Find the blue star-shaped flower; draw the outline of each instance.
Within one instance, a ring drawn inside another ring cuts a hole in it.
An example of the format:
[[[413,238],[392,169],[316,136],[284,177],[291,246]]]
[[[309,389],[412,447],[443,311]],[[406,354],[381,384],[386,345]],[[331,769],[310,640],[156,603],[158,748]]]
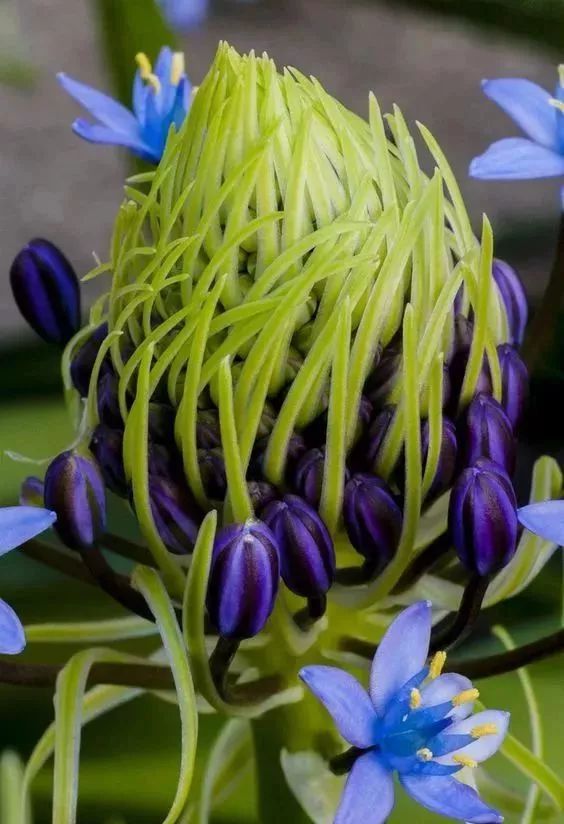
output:
[[[343,738],[361,751],[350,772],[334,824],[384,824],[394,805],[393,773],[397,771],[401,785],[413,799],[430,811],[472,824],[495,824],[503,820],[502,816],[483,802],[474,790],[453,776],[465,766],[472,767],[492,756],[501,745],[508,728],[509,714],[489,709],[472,716],[473,702],[479,695],[468,679],[455,673],[441,674],[446,656],[440,652],[426,666],[431,632],[431,604],[425,601],[416,603],[402,612],[390,626],[379,646],[373,661],[368,693],[351,675],[337,668],[325,666],[309,666],[301,670],[300,677],[328,710]]]
[[[481,179],[509,180],[557,177],[564,175],[564,66],[561,66],[559,83],[554,96],[536,84],[526,79],[516,78],[506,78],[483,81],[482,87],[485,94],[506,112],[527,136],[503,139],[492,144],[486,152],[472,161],[470,167],[470,176]]]
[[[162,48],[153,72],[152,67],[144,53],[137,56],[138,69],[135,77],[133,91],[133,112],[107,95],[77,81],[62,72],[57,75],[60,85],[99,122],[91,123],[80,118],[73,123],[73,132],[89,142],[122,146],[129,149],[142,158],[157,165],[163,154],[171,124],[179,129],[186,117],[190,106],[192,87],[184,68],[184,56],[180,53],[174,53],[168,48]]]
[[[13,507],[0,508],[0,557],[46,530],[53,524],[56,519],[55,513],[39,507],[31,506],[17,506]],[[18,654],[25,648],[25,633],[22,625],[14,610],[0,598],[0,654]]]

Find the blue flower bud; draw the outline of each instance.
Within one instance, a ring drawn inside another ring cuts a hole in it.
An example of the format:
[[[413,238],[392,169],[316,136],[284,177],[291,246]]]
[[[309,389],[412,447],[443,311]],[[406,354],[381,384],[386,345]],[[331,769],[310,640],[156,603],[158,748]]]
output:
[[[250,481],[248,484],[248,491],[252,506],[255,513],[258,513],[271,502],[278,499],[278,494],[276,488],[271,484],[265,481]]]
[[[197,424],[197,447],[201,449],[211,449],[221,446],[221,439],[218,413],[214,410],[205,410],[198,413]]]
[[[395,406],[389,404],[376,416],[369,431],[366,443],[361,446],[361,450],[364,464],[367,468],[372,469],[376,463],[389,428],[395,414]]]
[[[10,281],[16,303],[22,315],[37,334],[47,342],[65,345],[80,328],[80,291],[77,276],[71,264],[58,248],[45,239],[33,239],[18,254],[12,264],[10,271]]]
[[[478,458],[483,457],[489,458],[498,463],[511,475],[514,471],[516,458],[516,443],[511,424],[501,405],[490,396],[480,393],[473,400],[469,406],[461,426],[461,435],[458,442],[462,445],[465,466],[472,466]]]
[[[457,466],[457,453],[458,449],[455,424],[443,415],[439,458],[434,478],[427,495],[427,501],[431,501],[443,493],[451,486]],[[428,453],[430,430],[428,420],[422,424],[421,437],[421,447],[424,467],[426,462]]]
[[[172,406],[163,403],[149,402],[149,408],[148,423],[149,437],[152,442],[164,444],[170,444],[175,442],[174,432],[175,420],[175,411]]]
[[[304,499],[314,508],[318,508],[321,499],[324,471],[326,451],[325,447],[309,449],[301,457],[296,466],[294,474],[294,486],[295,490],[300,497]],[[349,470],[345,467],[345,483],[349,481],[350,475]]]
[[[198,462],[204,489],[209,499],[216,501],[223,501],[225,497],[227,489],[227,483],[225,465],[221,450],[217,449],[210,450],[198,450]]]
[[[243,525],[231,525],[221,529],[216,538],[207,597],[207,607],[211,621],[223,637],[240,640],[257,635],[264,627],[273,609],[278,588],[280,568],[278,547],[274,536],[267,526],[257,521],[249,521]]]
[[[522,419],[528,398],[529,386],[529,380],[527,367],[513,346],[505,343],[497,347],[502,379],[502,406],[515,432]]]
[[[39,478],[32,476],[28,476],[22,483],[20,488],[19,503],[22,506],[31,506],[44,507],[44,482]]]
[[[110,427],[119,429],[123,428],[123,422],[120,411],[119,402],[119,380],[115,372],[107,370],[101,377],[98,382],[97,391],[97,408],[99,421]]]
[[[493,467],[482,464],[464,470],[454,485],[451,495],[449,509],[449,530],[454,546],[461,561],[468,570],[483,576],[493,575],[509,563],[516,552],[518,525],[515,498],[508,478],[500,467]]]
[[[528,309],[527,300],[522,282],[516,271],[507,263],[498,259],[494,259],[492,273],[503,302],[507,316],[510,338],[510,342],[519,347],[523,341],[528,316]]]
[[[330,588],[334,580],[336,562],[333,542],[325,525],[315,510],[307,503],[295,495],[287,495],[280,501],[276,501],[268,505],[262,513],[262,518],[272,531],[276,539],[280,553],[281,575],[287,587],[296,594],[308,598],[324,595]]]
[[[175,478],[150,475],[149,480],[149,495],[152,515],[158,532],[164,544],[172,553],[180,555],[188,554],[193,550],[202,518],[199,508],[192,494],[186,484]]]
[[[108,334],[108,323],[103,323],[95,329],[92,333],[75,352],[71,360],[70,369],[71,382],[83,398],[88,395],[90,381],[95,361],[102,343]],[[111,361],[108,355],[105,356],[100,375],[103,374],[107,368],[111,368]]]
[[[106,503],[104,483],[100,470],[94,459],[80,454],[74,451],[65,451],[58,456],[50,463],[45,476],[44,498],[45,506],[57,514],[57,520],[54,527],[64,544],[72,549],[87,550],[95,546],[104,533],[106,524]]]
[[[403,517],[401,509],[387,484],[379,478],[368,474],[360,473],[353,476],[345,488],[343,510],[344,523],[351,544],[374,568],[374,574],[379,574],[393,558],[397,549],[401,534]]]
[[[106,487],[120,497],[128,497],[128,487],[123,460],[123,431],[111,428],[104,424],[99,424],[94,431],[89,446],[90,450],[98,462]]]

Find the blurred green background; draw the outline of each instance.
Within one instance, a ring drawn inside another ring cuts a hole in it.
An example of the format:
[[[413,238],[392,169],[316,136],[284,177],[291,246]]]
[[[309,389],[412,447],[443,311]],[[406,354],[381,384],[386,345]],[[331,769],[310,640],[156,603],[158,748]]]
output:
[[[549,85],[556,82],[555,64],[564,58],[564,4],[559,0],[357,0],[257,0],[256,4],[224,0],[213,4],[208,22],[185,39],[188,68],[195,82],[200,80],[220,38],[227,37],[239,48],[267,49],[281,63],[290,63],[312,73],[356,111],[365,112],[367,89],[374,89],[387,109],[396,100],[411,120],[419,117],[431,127],[454,164],[475,220],[484,209],[493,217],[497,233],[497,253],[510,259],[524,273],[533,301],[541,292],[548,268],[557,215],[557,189],[551,182],[504,186],[480,184],[466,180],[467,163],[492,140],[514,132],[502,116],[480,96],[481,75],[524,75]],[[35,468],[9,460],[2,451],[8,449],[37,458],[51,456],[71,440],[69,421],[62,403],[57,351],[35,344],[14,310],[7,283],[8,260],[32,235],[45,235],[63,246],[82,274],[91,266],[93,248],[104,257],[111,223],[120,199],[125,167],[119,153],[79,143],[70,133],[69,124],[77,112],[52,81],[59,68],[101,87],[127,89],[122,73],[139,47],[154,53],[164,30],[143,23],[140,3],[127,0],[30,0],[24,9],[11,0],[0,1],[0,229],[5,264],[0,293],[0,505],[15,502],[20,481]],[[80,824],[156,824],[161,821],[174,791],[179,757],[178,719],[174,707],[147,696],[86,727],[83,740],[79,816]],[[2,560],[1,593],[28,623],[106,617],[113,608],[91,588],[71,584],[16,554]],[[493,618],[511,627],[516,640],[531,640],[559,625],[561,612],[561,559],[559,552],[528,593],[503,607]],[[54,714],[49,692],[0,687],[0,750],[10,746],[26,757]],[[564,773],[563,657],[530,668],[543,713],[547,761],[558,774]],[[530,744],[527,709],[516,677],[500,677],[480,684],[484,703],[513,711],[512,732]],[[217,822],[255,821],[253,779],[250,773],[234,797],[215,811]],[[50,766],[36,783],[36,824],[50,821]],[[71,647],[50,648],[34,645],[24,653],[27,660],[65,660]],[[562,447],[559,428],[540,437],[533,431],[527,463],[543,447]],[[492,771],[523,793],[527,789],[524,781],[497,755]],[[391,822],[424,822],[438,820],[402,802]],[[201,723],[200,769],[219,723],[206,717]],[[493,650],[494,643],[483,628],[470,655]],[[136,641],[127,649],[150,651],[151,642]],[[507,822],[517,824],[520,816],[510,815]],[[120,8],[128,24],[121,28]]]

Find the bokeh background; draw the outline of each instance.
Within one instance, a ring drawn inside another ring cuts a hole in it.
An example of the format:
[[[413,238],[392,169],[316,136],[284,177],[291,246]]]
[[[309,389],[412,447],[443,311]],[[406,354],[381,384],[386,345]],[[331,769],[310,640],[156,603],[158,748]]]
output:
[[[183,38],[189,74],[196,84],[203,77],[220,39],[227,39],[240,50],[266,50],[280,64],[294,65],[318,77],[327,89],[360,114],[366,113],[368,90],[374,90],[385,111],[398,102],[411,125],[421,119],[435,134],[452,163],[477,227],[484,210],[494,222],[497,255],[507,258],[523,274],[532,303],[540,296],[547,277],[558,218],[559,192],[554,182],[497,184],[471,181],[467,176],[468,162],[493,140],[515,133],[513,125],[479,92],[482,77],[524,76],[550,87],[556,83],[556,64],[564,58],[564,4],[559,0],[351,0],[217,0],[206,23]],[[18,315],[10,296],[8,266],[19,248],[33,236],[45,236],[60,246],[83,275],[93,264],[93,251],[104,259],[127,168],[124,156],[115,149],[88,145],[75,138],[69,127],[78,109],[58,88],[54,75],[60,70],[100,88],[111,89],[110,73],[101,48],[101,33],[95,0],[0,0],[0,246],[3,262],[0,283],[0,506],[16,501],[18,484],[34,467],[12,461],[3,452],[8,449],[39,459],[55,454],[70,441],[70,429],[62,403],[57,351],[39,345]],[[159,824],[176,781],[178,750],[177,718],[174,708],[148,697],[110,715],[85,730],[81,778],[80,824]],[[90,590],[66,583],[16,555],[1,560],[0,591],[29,623],[47,618],[59,621],[108,615],[108,604]],[[25,757],[53,715],[50,694],[0,687],[0,748],[13,747]],[[560,618],[561,560],[558,556],[527,595],[506,606],[496,618],[513,626],[517,639],[534,638],[556,625]],[[544,714],[546,759],[560,775],[564,773],[564,693],[562,657],[531,668]],[[530,741],[526,708],[516,678],[497,678],[482,684],[485,703],[514,710],[513,732]],[[217,822],[253,821],[253,776],[249,772],[238,794],[216,810]],[[45,769],[36,785],[37,823],[50,821],[50,769]],[[30,660],[65,659],[71,649],[47,650],[36,645],[25,653]],[[421,811],[405,806],[397,810],[392,821],[430,822]],[[527,788],[498,755],[496,769],[518,790]],[[532,439],[531,456],[542,448],[555,449],[558,445],[547,432]],[[203,723],[201,761],[218,725],[213,720]],[[485,635],[473,652],[478,654],[494,645]],[[150,0],[128,0],[140,12]],[[87,287],[88,300],[96,296],[95,286]],[[520,820],[517,814],[507,819],[511,824]],[[130,649],[148,648],[139,642]]]

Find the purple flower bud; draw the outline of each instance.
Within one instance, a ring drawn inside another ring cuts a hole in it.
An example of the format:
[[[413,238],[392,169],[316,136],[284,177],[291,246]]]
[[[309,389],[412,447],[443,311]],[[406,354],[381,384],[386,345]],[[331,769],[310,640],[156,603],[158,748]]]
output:
[[[497,347],[502,379],[502,406],[507,415],[515,432],[521,421],[528,398],[529,384],[528,369],[515,348],[508,344],[503,344]]]
[[[148,451],[148,456],[149,472],[150,476],[166,478],[170,477],[176,480],[184,480],[182,456],[175,445],[168,445],[156,444],[149,442]]]
[[[325,447],[309,449],[300,459],[296,466],[294,474],[294,487],[298,495],[303,498],[314,508],[318,508],[321,498],[325,461],[326,451]],[[349,481],[350,475],[349,470],[345,468],[345,483]]]
[[[527,299],[521,279],[515,270],[507,263],[498,259],[494,259],[492,273],[503,302],[507,316],[510,338],[510,342],[519,347],[523,340],[528,317],[528,310]]]
[[[211,449],[221,446],[221,439],[218,413],[214,410],[206,410],[198,413],[197,426],[197,447],[200,449]]]
[[[395,406],[387,405],[375,418],[369,431],[367,441],[362,449],[364,456],[364,465],[371,469],[375,464],[381,451],[382,446],[395,413]]]
[[[344,524],[350,541],[354,548],[374,566],[374,573],[379,574],[393,558],[397,549],[401,534],[403,517],[402,512],[389,487],[384,481],[373,475],[360,473],[353,476],[345,488],[343,511]]]
[[[367,396],[363,395],[361,398],[359,407],[357,424],[355,432],[355,441],[360,440],[366,433],[368,431],[374,415],[374,406]]]
[[[438,463],[433,481],[428,492],[427,500],[431,501],[443,493],[450,487],[454,477],[457,465],[457,447],[456,428],[451,420],[443,415],[442,424],[441,444]],[[421,439],[421,447],[424,467],[426,462],[428,453],[430,430],[428,420],[422,424]]]
[[[223,501],[225,497],[227,489],[227,483],[224,459],[220,449],[214,449],[212,450],[198,450],[198,461],[204,489],[208,498],[217,501]]]
[[[478,458],[485,457],[497,462],[511,475],[514,471],[516,458],[516,443],[511,424],[501,405],[490,396],[480,393],[473,400],[469,406],[461,426],[462,436],[458,439],[463,449],[464,462],[467,467],[474,464]]]
[[[177,479],[149,475],[149,494],[152,513],[156,528],[163,542],[172,553],[182,555],[190,553],[193,549],[197,537],[198,529],[202,519],[200,510],[188,487],[185,483],[180,483]]]
[[[268,505],[261,515],[273,533],[279,547],[282,578],[289,589],[296,594],[307,598],[311,598],[325,594],[332,585],[335,572],[335,553],[332,540],[323,522],[315,510],[298,496],[288,495],[281,501],[276,501]]]
[[[172,406],[166,404],[154,402],[150,402],[149,406],[148,427],[150,440],[156,443],[169,444],[175,442],[174,431],[176,413]]]
[[[32,239],[18,254],[12,264],[10,271],[10,281],[16,303],[22,315],[37,334],[49,343],[66,344],[80,328],[80,291],[77,276],[71,264],[56,246],[44,239]]]
[[[389,345],[383,350],[379,359],[375,359],[376,361],[375,365],[365,384],[364,391],[372,403],[376,408],[382,407],[389,398],[390,394],[396,383],[400,374],[402,353],[401,343],[395,342]]]
[[[128,487],[123,460],[123,431],[111,428],[104,424],[99,424],[94,430],[90,444],[90,450],[98,462],[106,487],[116,494],[121,497],[128,497]]]
[[[463,385],[471,349],[473,334],[473,323],[463,315],[457,315],[455,319],[455,328],[452,355],[449,365],[450,400],[448,404],[448,411],[454,415],[457,410]],[[490,371],[486,356],[484,355],[482,367],[474,391],[476,393],[491,394],[492,390]]]
[[[43,507],[44,503],[44,482],[40,479],[33,476],[28,476],[23,482],[20,488],[19,504],[22,506],[32,506]]]
[[[517,508],[517,500],[514,488],[510,478],[505,469],[497,463],[487,458],[479,458],[473,465],[473,467],[487,472],[496,475],[501,484],[505,487],[507,493],[510,499],[514,504],[515,508]]]
[[[263,629],[273,609],[278,588],[280,567],[278,549],[275,537],[267,526],[257,521],[249,521],[243,525],[231,525],[224,528],[217,535],[215,544],[207,598],[207,606],[211,621],[222,636],[239,640],[255,636]]]
[[[86,457],[74,451],[65,451],[58,456],[50,463],[45,476],[44,501],[46,507],[58,514],[54,527],[64,544],[73,550],[87,550],[95,546],[104,533],[106,524],[106,504],[104,482],[98,465],[92,458]]]
[[[114,371],[106,371],[101,377],[98,382],[97,391],[97,408],[99,421],[113,428],[123,429],[123,422],[120,411],[119,402],[119,380]]]
[[[294,432],[290,438],[287,449],[286,456],[286,475],[288,479],[292,478],[296,466],[298,462],[307,449],[306,442],[302,435]],[[252,478],[260,480],[263,478],[263,463],[264,455],[268,447],[269,437],[256,440],[249,469]]]
[[[248,484],[248,491],[252,506],[255,513],[260,513],[264,507],[273,501],[277,500],[279,496],[275,487],[271,484],[265,481],[250,481]]]
[[[507,565],[516,551],[518,524],[514,497],[509,494],[507,483],[508,479],[501,476],[499,467],[496,472],[477,465],[463,471],[452,489],[449,510],[449,531],[460,560],[469,571],[485,576],[493,575]]]
[[[88,393],[90,381],[95,361],[101,345],[108,334],[108,323],[103,323],[95,329],[76,351],[72,358],[70,366],[70,374],[73,385],[78,391],[82,397],[86,397]],[[103,375],[107,368],[111,368],[111,360],[106,354],[101,371]]]

